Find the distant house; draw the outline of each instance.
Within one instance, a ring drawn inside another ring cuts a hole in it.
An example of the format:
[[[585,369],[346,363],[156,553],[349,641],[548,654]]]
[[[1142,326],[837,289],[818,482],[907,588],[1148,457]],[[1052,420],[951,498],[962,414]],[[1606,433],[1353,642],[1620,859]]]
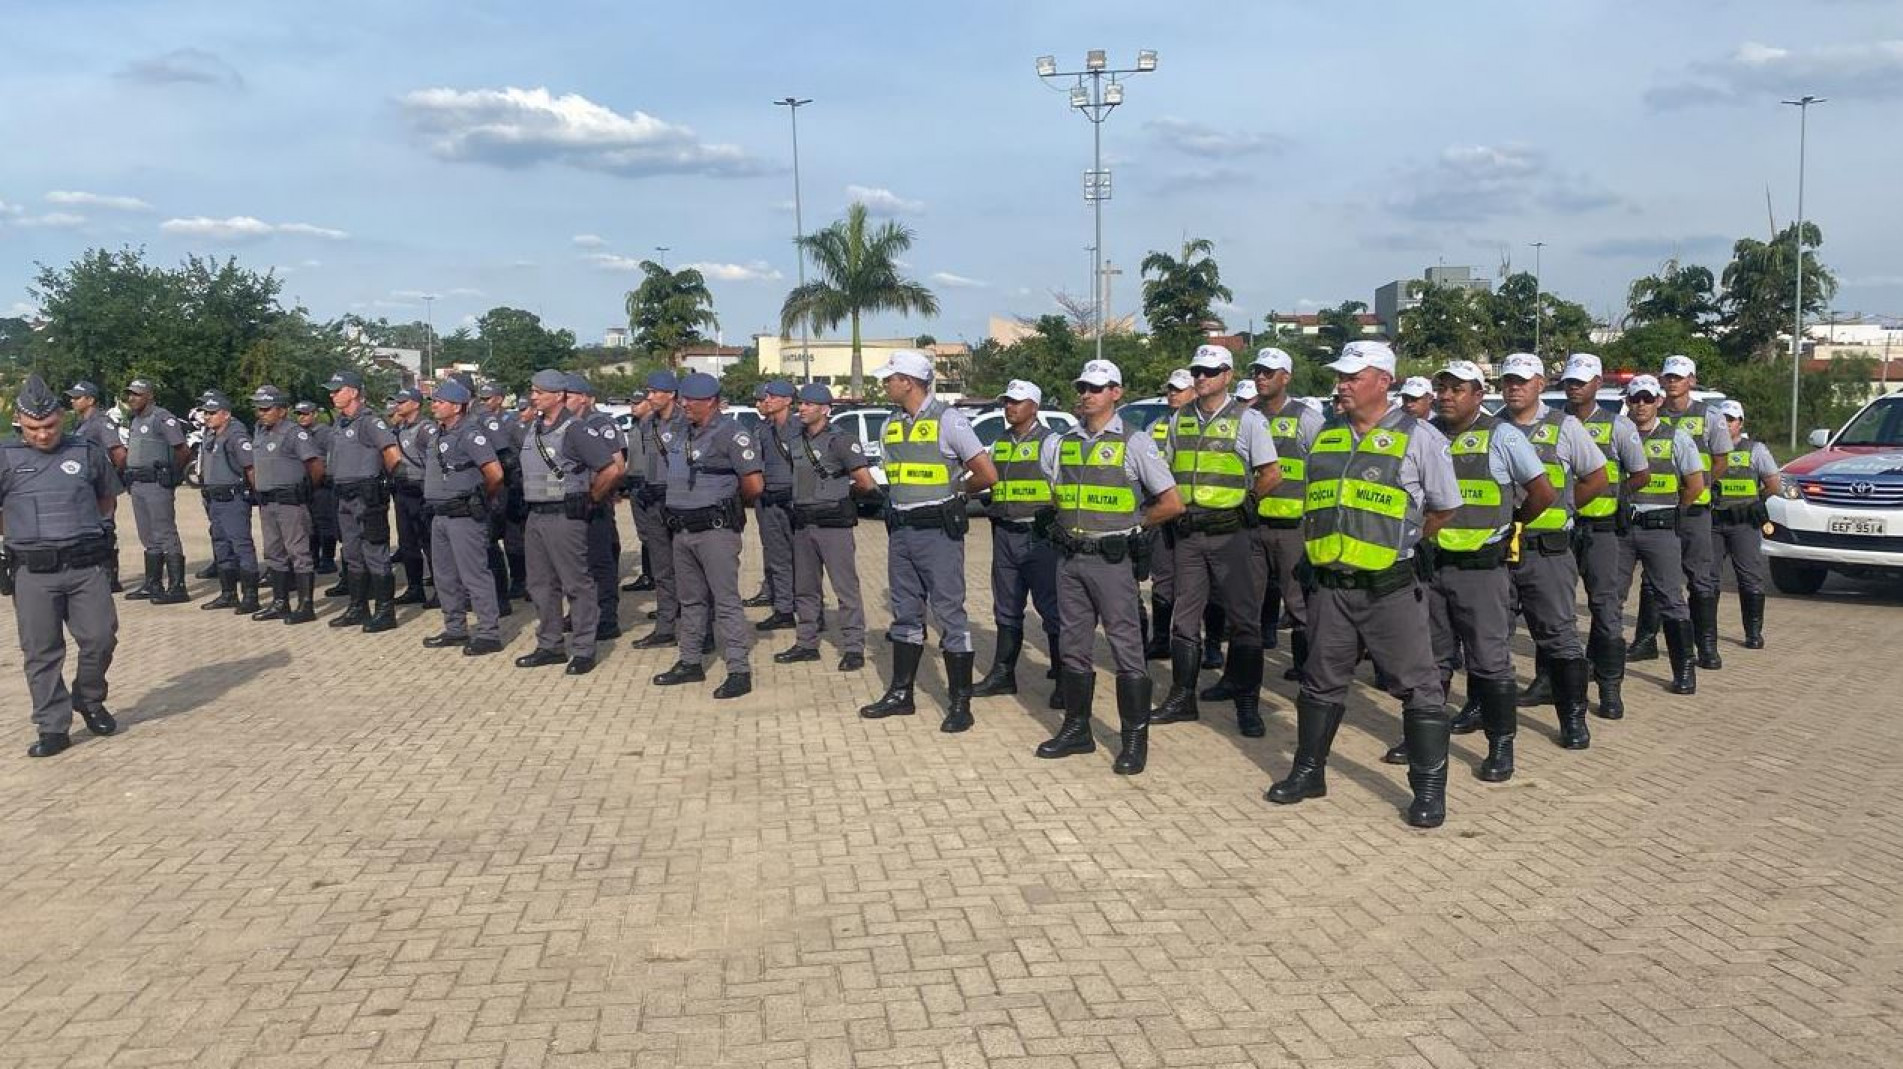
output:
[[[777,334],[763,333],[753,336],[759,355],[760,370],[764,375],[785,377],[793,381],[804,381],[809,355],[812,381],[838,386],[850,385],[852,343],[846,338],[811,338],[803,351],[797,339],[781,339]],[[959,393],[968,370],[971,348],[962,342],[940,342],[922,348],[933,356],[939,391],[949,393]],[[914,338],[861,339],[862,370],[869,377],[897,349],[918,349]]]

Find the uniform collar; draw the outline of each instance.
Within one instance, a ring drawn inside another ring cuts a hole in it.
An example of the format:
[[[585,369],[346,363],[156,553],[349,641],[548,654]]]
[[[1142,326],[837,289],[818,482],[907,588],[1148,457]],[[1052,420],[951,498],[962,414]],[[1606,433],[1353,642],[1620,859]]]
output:
[[[1113,413],[1110,419],[1098,433],[1092,434],[1088,429],[1087,425],[1080,421],[1076,428],[1081,438],[1091,440],[1108,436],[1122,437],[1125,433],[1124,424],[1119,414]]]

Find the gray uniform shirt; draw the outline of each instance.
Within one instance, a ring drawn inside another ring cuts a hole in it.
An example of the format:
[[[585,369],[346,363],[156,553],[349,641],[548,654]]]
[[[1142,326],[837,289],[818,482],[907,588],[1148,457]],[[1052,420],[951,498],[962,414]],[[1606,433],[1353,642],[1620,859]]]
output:
[[[216,486],[242,485],[246,483],[245,470],[254,467],[254,452],[248,429],[242,422],[232,418],[221,432],[215,435],[209,433],[200,440],[199,478],[207,487]]]
[[[792,438],[794,503],[798,505],[813,505],[837,502],[849,498],[852,484],[851,472],[868,467],[869,462],[857,437],[840,433],[828,422],[822,422],[817,433],[809,433],[796,421],[791,424],[796,429]]]
[[[1672,455],[1677,474],[1681,480],[1692,473],[1706,471],[1706,466],[1698,445],[1686,431],[1679,429],[1674,431]],[[1638,503],[1633,504],[1634,511],[1649,511],[1677,506],[1672,505]]]
[[[730,417],[716,416],[703,429],[686,424],[669,445],[666,505],[672,510],[703,509],[737,497],[741,476],[763,471],[757,440]]]
[[[127,465],[128,469],[148,469],[156,465],[172,463],[172,447],[185,444],[186,438],[179,421],[168,411],[153,404],[140,416],[128,418],[126,445],[128,450]]]
[[[4,516],[7,544],[24,549],[64,545],[105,532],[105,520],[99,513],[98,500],[113,498],[121,487],[109,457],[91,441],[68,434],[62,436],[48,453],[32,448],[16,437],[5,440],[0,456],[0,515]]]
[[[657,414],[651,414],[638,422],[637,432],[643,439],[642,453],[646,463],[645,478],[647,482],[656,484],[665,482],[668,476],[669,452],[673,439],[684,433],[686,423],[684,411],[677,405],[669,417],[663,418]]]
[[[947,407],[939,418],[938,441],[939,453],[952,462],[954,487],[959,483],[960,476],[959,470],[974,457],[988,452],[988,447],[984,445],[973,430],[969,417],[956,407]],[[901,410],[892,413],[888,427],[895,423],[909,429],[914,418]],[[943,502],[937,501],[887,506],[902,511],[915,508],[936,507]],[[920,407],[920,413],[937,400],[935,394],[928,394]]]
[[[101,409],[95,408],[91,415],[77,423],[72,433],[77,436],[93,442],[109,452],[113,449],[124,447],[125,443],[121,438],[117,429],[105,415]]]
[[[399,463],[395,473],[401,480],[420,484],[425,481],[426,468],[430,447],[428,443],[433,433],[434,423],[420,418],[402,426],[392,425],[399,448]]]
[[[563,409],[552,424],[537,420],[523,428],[522,435],[525,493],[529,500],[546,502],[560,499],[562,493],[552,486],[536,487],[529,485],[532,478],[546,473],[560,473],[555,478],[565,492],[587,492],[593,474],[614,463],[621,448],[598,430]],[[565,432],[559,432],[565,424],[569,425]]]
[[[289,418],[285,418],[272,427],[259,426],[254,436],[254,458],[256,485],[259,490],[282,489],[299,485],[309,477],[304,461],[322,456],[312,435]]]
[[[793,485],[793,468],[801,425],[789,412],[783,423],[776,425],[771,419],[763,419],[759,427],[765,488],[769,490],[790,490]]]
[[[1125,474],[1139,490],[1139,502],[1147,502],[1166,490],[1176,487],[1176,482],[1153,437],[1145,433],[1130,438],[1124,453],[1123,467]],[[1082,423],[1061,433],[1046,436],[1040,446],[1039,465],[1048,481],[1055,484],[1061,459],[1061,443],[1067,439],[1076,439],[1087,447],[1103,439],[1121,440],[1128,434],[1120,416],[1113,414],[1101,430],[1091,434]]]
[[[384,419],[374,414],[366,407],[354,418],[340,416],[331,436],[326,459],[327,476],[334,482],[351,482],[378,477],[383,471],[383,450],[398,443],[396,435]]]
[[[484,484],[481,466],[493,462],[499,462],[494,443],[487,429],[479,422],[465,417],[452,429],[445,429],[439,424],[431,423],[421,441],[428,455],[425,468],[424,495],[427,501],[440,502],[463,497]]]

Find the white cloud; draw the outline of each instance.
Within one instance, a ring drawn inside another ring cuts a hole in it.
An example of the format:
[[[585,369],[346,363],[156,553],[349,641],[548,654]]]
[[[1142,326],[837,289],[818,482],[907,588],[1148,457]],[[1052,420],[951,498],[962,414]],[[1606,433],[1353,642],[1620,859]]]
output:
[[[345,231],[303,223],[272,224],[247,215],[222,218],[198,216],[168,219],[159,225],[162,232],[193,237],[207,237],[219,240],[253,240],[277,234],[317,237],[328,240],[343,240],[349,236]]]
[[[9,308],[6,315],[12,318],[36,318],[40,311],[37,305],[22,301],[16,301]]]
[[[1248,184],[1255,180],[1257,175],[1245,169],[1229,165],[1215,165],[1174,171],[1162,177],[1155,185],[1157,192],[1164,194],[1193,191],[1229,188]]]
[[[203,85],[242,88],[245,81],[235,68],[214,53],[198,48],[180,48],[155,56],[129,62],[116,73],[120,79],[155,86],[178,85]]]
[[[554,95],[546,88],[459,89],[423,88],[404,95],[399,102],[431,152],[440,159],[515,168],[550,162],[630,178],[669,174],[738,177],[762,174],[769,169],[735,145],[704,142],[690,129],[641,112],[620,113],[577,94]]]
[[[604,253],[593,253],[582,258],[588,262],[604,270],[634,272],[641,270],[642,259]]]
[[[928,277],[930,281],[942,287],[957,289],[967,289],[986,288],[988,284],[984,281],[959,275],[949,272],[935,272]]]
[[[591,249],[604,247],[607,243],[605,239],[595,234],[579,234],[573,236],[571,240],[573,245],[577,247]]]
[[[439,296],[428,291],[407,289],[392,291],[389,297],[409,302],[419,302],[429,298],[434,298]]]
[[[1622,200],[1583,177],[1554,171],[1541,151],[1527,146],[1510,144],[1502,146],[1458,145],[1447,148],[1431,163],[1411,168],[1397,179],[1403,190],[1387,198],[1387,206],[1395,214],[1414,221],[1434,223],[1469,223],[1518,214],[1536,208],[1563,214],[1579,214],[1615,206]]]
[[[856,185],[848,185],[845,192],[849,201],[863,203],[870,214],[884,216],[915,215],[923,213],[926,207],[923,201],[904,198],[885,188]]]
[[[466,287],[455,287],[445,291],[445,296],[454,297],[479,297],[484,296],[483,290]]]
[[[75,214],[63,212],[52,212],[36,216],[17,215],[12,218],[13,225],[21,227],[40,227],[54,229],[69,229],[83,225],[86,221],[85,217]]]
[[[1747,41],[1723,59],[1690,63],[1687,78],[1655,86],[1644,94],[1644,101],[1657,111],[1712,104],[1763,104],[1807,94],[1863,101],[1903,100],[1903,40],[1890,39],[1791,50]]]
[[[1164,117],[1146,122],[1143,127],[1167,147],[1189,155],[1225,159],[1280,151],[1286,147],[1286,140],[1276,135],[1260,132],[1219,130],[1204,124],[1173,117]]]
[[[45,198],[49,203],[72,207],[87,207],[114,211],[135,212],[152,211],[152,205],[138,198],[120,195],[108,195],[77,191],[53,191],[46,194]]]
[[[711,262],[686,263],[683,267],[698,270],[706,278],[711,280],[739,282],[756,281],[777,281],[783,278],[783,274],[763,261],[756,260],[745,264],[738,264]]]
[[[531,269],[537,267],[537,263],[535,261],[523,259],[519,259],[511,262],[509,266],[514,269]]]

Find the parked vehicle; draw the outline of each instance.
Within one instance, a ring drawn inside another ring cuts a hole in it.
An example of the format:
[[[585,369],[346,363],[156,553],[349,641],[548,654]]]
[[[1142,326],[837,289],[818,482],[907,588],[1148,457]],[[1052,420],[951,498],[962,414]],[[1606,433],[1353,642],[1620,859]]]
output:
[[[1813,430],[1809,443],[1817,450],[1790,462],[1782,468],[1780,493],[1768,500],[1769,521],[1763,546],[1774,585],[1783,593],[1797,595],[1816,594],[1831,571],[1858,577],[1903,577],[1903,395],[1893,394],[1870,401],[1833,436],[1828,430]]]

